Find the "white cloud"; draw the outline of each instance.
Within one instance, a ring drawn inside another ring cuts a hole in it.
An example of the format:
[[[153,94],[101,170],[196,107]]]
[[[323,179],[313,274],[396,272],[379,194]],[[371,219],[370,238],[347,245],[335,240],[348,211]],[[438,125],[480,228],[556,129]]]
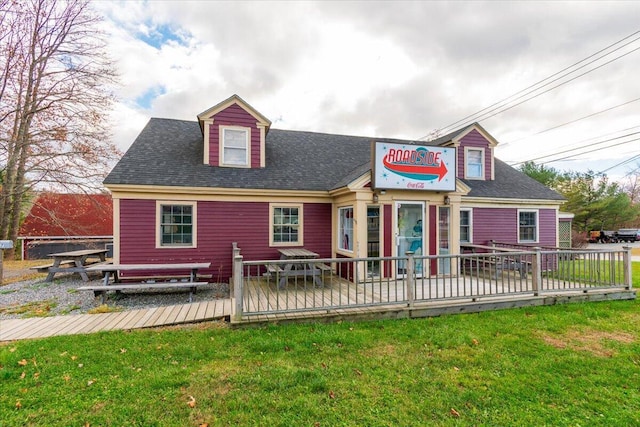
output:
[[[115,115],[128,122],[118,129],[118,144],[126,149],[150,116],[194,120],[197,114],[233,94],[238,94],[272,120],[277,128],[418,139],[437,128],[449,125],[578,61],[638,30],[639,3],[630,2],[387,2],[126,2],[94,2],[96,9],[105,16],[110,34],[110,50],[118,62],[122,78],[121,103]],[[496,116],[481,120],[481,124],[502,143],[496,153],[505,161],[527,160],[595,136],[637,125],[639,102],[547,132],[542,131],[640,97],[637,75],[640,64],[640,40],[623,49],[628,55],[587,75]],[[562,164],[596,170],[638,153],[639,144],[629,144],[582,156],[585,161]],[[156,92],[147,109],[135,103],[137,98]]]

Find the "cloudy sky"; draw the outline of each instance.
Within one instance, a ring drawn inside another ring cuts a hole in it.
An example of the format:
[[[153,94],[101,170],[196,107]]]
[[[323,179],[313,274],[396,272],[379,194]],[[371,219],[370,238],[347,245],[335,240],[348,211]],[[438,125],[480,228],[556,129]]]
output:
[[[117,124],[116,142],[125,151],[151,117],[196,120],[196,115],[235,93],[271,120],[273,128],[356,135],[420,139],[436,132],[447,133],[476,120],[500,142],[495,155],[506,162],[564,160],[546,164],[559,170],[603,171],[616,180],[640,167],[640,2],[496,2],[389,2],[377,1],[349,2],[327,1],[317,2],[125,1],[94,1],[93,6],[105,18],[112,56],[118,63],[122,86],[114,119]]]

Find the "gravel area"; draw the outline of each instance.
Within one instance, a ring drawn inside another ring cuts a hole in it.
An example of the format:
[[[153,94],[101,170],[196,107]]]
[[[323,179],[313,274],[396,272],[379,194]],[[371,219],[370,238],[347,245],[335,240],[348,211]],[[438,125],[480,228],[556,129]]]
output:
[[[101,297],[95,298],[92,291],[77,291],[78,287],[93,284],[101,284],[103,279],[98,279],[88,282],[84,282],[76,275],[59,276],[52,282],[45,282],[41,279],[24,281],[2,286],[0,286],[0,320],[33,316],[35,310],[42,310],[37,314],[44,316],[74,314],[82,314],[101,305],[102,301]],[[175,291],[149,290],[134,293],[127,291],[117,294],[113,292],[108,293],[107,305],[127,310],[187,303],[189,302],[189,294],[187,289],[176,289]],[[197,291],[193,296],[193,302],[224,298],[229,298],[229,285],[224,283],[210,283],[209,285],[198,287]],[[33,308],[26,313],[14,313],[26,304],[34,304]]]

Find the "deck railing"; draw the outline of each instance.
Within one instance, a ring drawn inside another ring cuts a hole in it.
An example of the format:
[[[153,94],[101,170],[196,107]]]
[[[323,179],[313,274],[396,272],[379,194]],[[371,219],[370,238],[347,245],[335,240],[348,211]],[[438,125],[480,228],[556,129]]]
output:
[[[631,249],[605,251],[545,250],[497,252],[436,256],[420,256],[410,253],[403,257],[341,258],[302,260],[277,260],[243,261],[240,249],[234,247],[234,273],[233,282],[235,302],[234,319],[239,320],[247,316],[294,312],[337,312],[342,309],[374,306],[411,307],[421,303],[438,301],[475,300],[483,298],[585,292],[598,289],[631,289]]]

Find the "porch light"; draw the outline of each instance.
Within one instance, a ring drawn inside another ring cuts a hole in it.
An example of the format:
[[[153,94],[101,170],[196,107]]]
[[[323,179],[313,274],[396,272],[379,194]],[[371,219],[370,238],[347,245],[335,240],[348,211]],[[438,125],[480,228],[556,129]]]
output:
[[[444,198],[444,203],[445,205],[449,205],[450,203],[450,198],[447,194]]]

